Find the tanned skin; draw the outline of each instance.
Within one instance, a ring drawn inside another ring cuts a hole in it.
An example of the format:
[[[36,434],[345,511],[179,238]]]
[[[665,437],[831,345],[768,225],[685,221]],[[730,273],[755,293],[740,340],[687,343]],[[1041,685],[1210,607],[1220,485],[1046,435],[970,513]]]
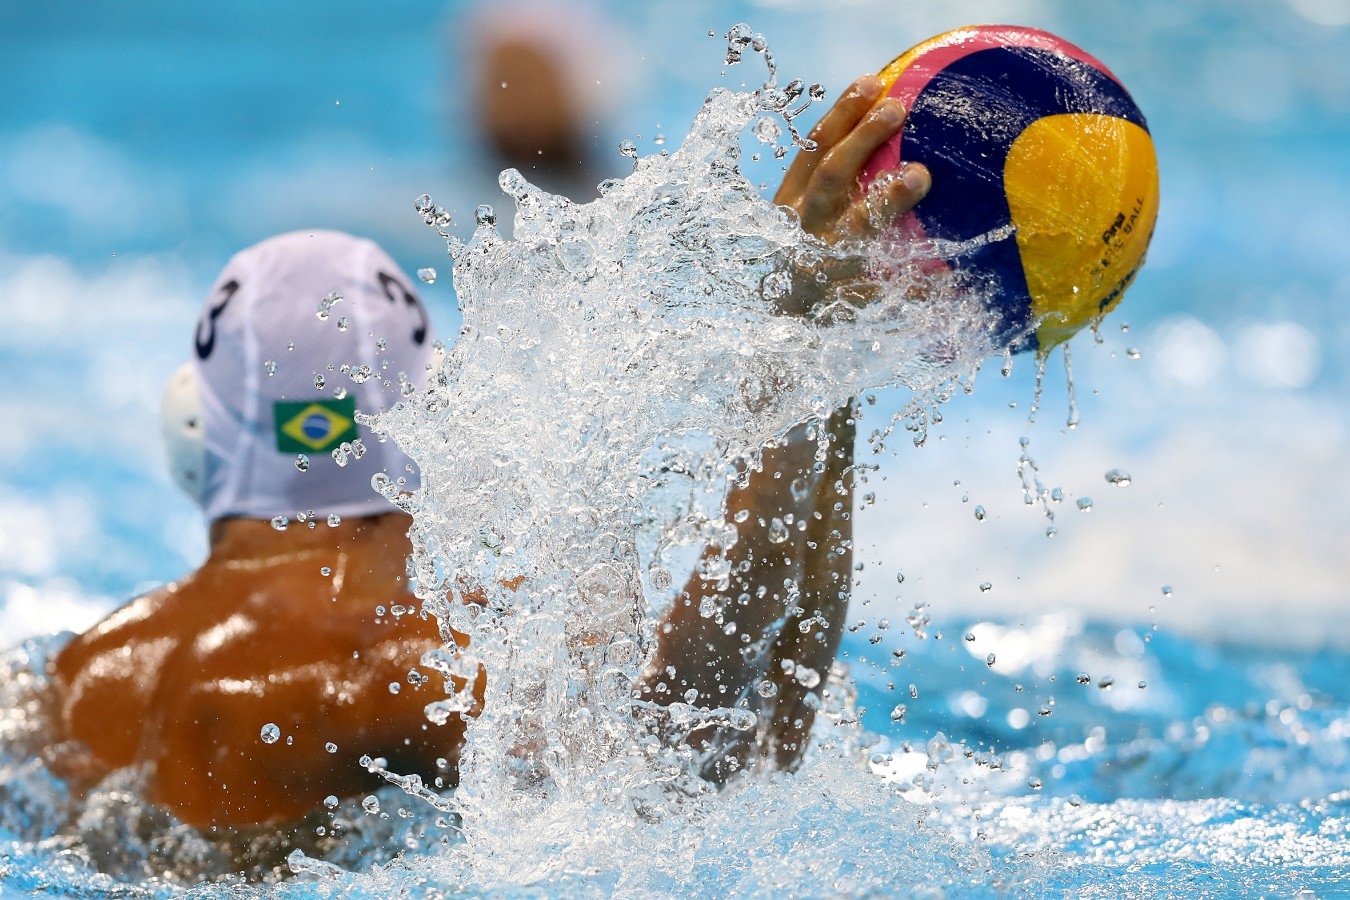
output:
[[[399,512],[309,528],[295,524],[280,532],[264,521],[228,518],[212,524],[209,560],[187,578],[139,597],[69,643],[55,660],[55,677],[67,743],[55,750],[53,764],[77,784],[88,785],[114,768],[149,763],[148,798],[194,826],[240,826],[292,819],[313,809],[328,795],[349,796],[383,783],[357,762],[361,754],[386,758],[394,771],[420,773],[427,780],[451,775],[466,725],[455,715],[443,726],[432,725],[422,712],[427,703],[445,696],[443,677],[434,674],[426,685],[408,683],[424,651],[442,645],[434,618],[407,611],[396,617],[391,608],[417,609],[405,581],[409,518]],[[267,724],[279,726],[281,738],[270,745],[260,735]],[[473,691],[481,704],[481,674]],[[449,771],[437,766],[438,757],[451,763]]]

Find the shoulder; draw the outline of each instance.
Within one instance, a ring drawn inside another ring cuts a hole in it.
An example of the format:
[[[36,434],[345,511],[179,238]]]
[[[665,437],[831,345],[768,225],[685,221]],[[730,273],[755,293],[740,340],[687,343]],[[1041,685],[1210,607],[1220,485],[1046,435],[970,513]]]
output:
[[[181,619],[184,612],[199,604],[195,595],[200,593],[192,575],[184,579],[160,587],[132,599],[87,630],[71,639],[56,657],[53,664],[56,676],[68,680],[91,664],[97,658],[113,652],[132,653],[138,645],[162,639],[181,632]]]

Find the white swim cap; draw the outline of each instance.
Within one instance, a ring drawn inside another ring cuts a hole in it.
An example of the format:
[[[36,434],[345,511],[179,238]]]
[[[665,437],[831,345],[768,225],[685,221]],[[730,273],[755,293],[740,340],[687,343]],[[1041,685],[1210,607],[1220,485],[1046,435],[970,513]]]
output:
[[[195,364],[190,361],[180,366],[171,376],[163,392],[161,403],[161,429],[171,476],[176,484],[196,502],[202,505],[204,480],[205,458],[201,403]]]
[[[232,516],[263,519],[300,514],[370,516],[394,509],[370,484],[377,471],[417,486],[408,458],[391,442],[383,442],[355,421],[356,413],[379,413],[424,384],[431,365],[438,361],[428,317],[410,281],[393,260],[373,242],[334,231],[293,232],[270,238],[233,256],[217,280],[197,322],[190,372],[177,372],[164,397],[164,428],[175,479],[197,499],[210,521]]]

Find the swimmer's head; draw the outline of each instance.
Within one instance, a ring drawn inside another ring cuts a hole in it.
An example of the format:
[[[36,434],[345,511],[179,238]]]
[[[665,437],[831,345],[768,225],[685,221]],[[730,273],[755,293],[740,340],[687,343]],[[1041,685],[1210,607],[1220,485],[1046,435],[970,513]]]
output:
[[[297,514],[367,516],[393,509],[371,486],[371,477],[380,471],[412,488],[418,483],[407,457],[391,442],[384,442],[356,421],[357,413],[379,413],[422,385],[437,359],[428,317],[410,281],[395,262],[373,242],[334,231],[293,232],[270,238],[235,255],[218,278],[197,320],[190,361],[173,376],[163,398],[163,427],[174,480],[198,501],[209,520],[236,517],[263,519]]]
[[[469,67],[456,83],[456,94],[466,97],[486,147],[497,157],[498,168],[508,165],[520,169],[531,181],[550,191],[564,190],[572,197],[593,187],[599,176],[591,177],[601,139],[596,130],[622,107],[624,89],[641,69],[624,34],[595,4],[579,0],[499,0],[490,4],[481,4],[456,23],[454,53]]]

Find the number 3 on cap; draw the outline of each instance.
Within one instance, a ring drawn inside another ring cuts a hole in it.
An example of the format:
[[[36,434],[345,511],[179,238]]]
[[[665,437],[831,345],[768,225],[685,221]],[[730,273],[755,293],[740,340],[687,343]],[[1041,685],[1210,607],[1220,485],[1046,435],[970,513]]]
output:
[[[416,295],[403,285],[399,280],[385,272],[379,271],[376,276],[390,302],[397,303],[399,298],[394,295],[396,287],[406,304],[414,308],[418,316],[418,323],[412,334],[412,339],[415,344],[420,346],[424,343],[428,326],[428,321],[425,311]]]
[[[223,297],[219,302],[211,306],[204,319],[199,321],[195,336],[195,348],[199,359],[204,360],[208,358],[213,351],[216,337],[216,320],[240,288],[239,283],[235,280],[231,280],[222,285],[221,290]],[[201,332],[203,324],[207,327],[207,333],[204,339]]]

